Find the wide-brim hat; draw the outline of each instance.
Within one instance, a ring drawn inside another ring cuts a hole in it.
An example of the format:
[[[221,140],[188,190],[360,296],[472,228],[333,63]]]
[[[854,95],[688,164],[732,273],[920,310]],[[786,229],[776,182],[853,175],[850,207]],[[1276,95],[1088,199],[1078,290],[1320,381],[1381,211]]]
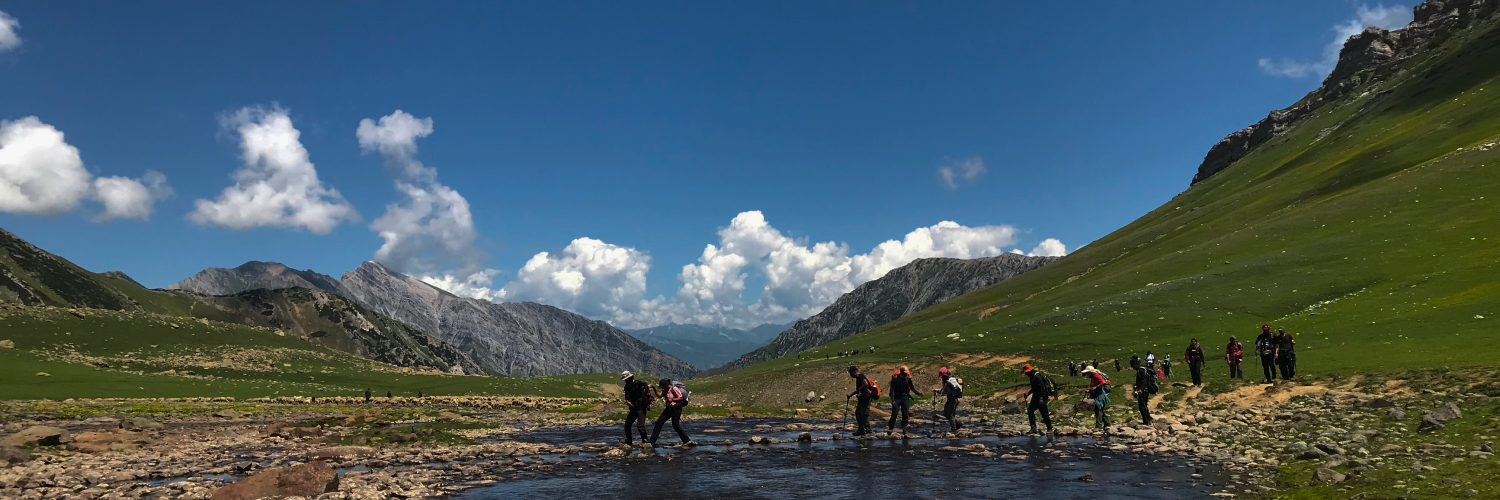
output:
[[[621,374],[621,380],[631,379],[634,375],[633,373],[627,370],[628,371],[623,371]]]

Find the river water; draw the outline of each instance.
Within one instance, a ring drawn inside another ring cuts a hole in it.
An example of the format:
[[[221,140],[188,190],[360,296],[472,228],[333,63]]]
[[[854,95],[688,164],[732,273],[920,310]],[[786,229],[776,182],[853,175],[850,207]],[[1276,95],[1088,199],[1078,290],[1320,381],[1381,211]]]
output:
[[[715,444],[727,435],[739,444],[750,434],[791,440],[798,432],[749,432],[750,425],[782,422],[741,420],[732,422],[694,422],[688,432],[705,445],[685,450],[667,449],[636,451],[631,459],[603,459],[584,454],[549,458],[556,468],[551,472],[522,476],[460,494],[457,498],[494,500],[523,498],[588,499],[781,499],[785,498],[852,499],[898,499],[1021,498],[1037,500],[1070,499],[1167,499],[1210,498],[1226,481],[1226,473],[1216,466],[1114,451],[1090,438],[1063,439],[982,437],[962,439],[904,439],[865,441],[839,440],[769,445]],[[556,444],[573,444],[617,439],[618,427],[552,429],[511,438]],[[996,456],[976,456],[971,449],[956,449],[981,444]],[[724,429],[724,433],[696,434],[693,430]],[[662,442],[675,441],[668,429],[664,429]],[[828,436],[832,431],[813,431],[814,436]]]

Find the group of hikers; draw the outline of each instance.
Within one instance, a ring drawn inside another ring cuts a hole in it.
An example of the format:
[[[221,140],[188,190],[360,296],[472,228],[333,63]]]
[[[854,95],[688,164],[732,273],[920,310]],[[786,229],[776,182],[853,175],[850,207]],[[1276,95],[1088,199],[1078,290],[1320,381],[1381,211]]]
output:
[[[633,445],[632,426],[636,426],[643,441],[655,444],[665,422],[669,420],[685,445],[694,445],[680,424],[682,410],[688,403],[688,391],[682,383],[662,378],[654,391],[649,383],[636,381],[632,373],[627,371],[622,374],[629,413],[626,419],[624,444]],[[1265,324],[1253,347],[1260,357],[1266,383],[1274,382],[1278,371],[1282,379],[1290,380],[1296,373],[1295,341],[1283,326],[1272,335],[1270,324]],[[1153,422],[1149,406],[1150,397],[1160,392],[1159,378],[1170,378],[1172,363],[1170,355],[1163,356],[1159,364],[1155,353],[1147,350],[1145,358],[1134,354],[1128,362],[1135,374],[1132,398],[1137,400],[1142,423],[1149,425]],[[1020,399],[1027,401],[1026,411],[1032,434],[1040,434],[1037,424],[1038,413],[1049,435],[1055,432],[1048,405],[1059,393],[1057,384],[1051,377],[1029,364],[1024,364],[1021,371],[1029,379],[1029,388]],[[905,434],[910,418],[912,400],[921,394],[907,366],[900,366],[892,374],[888,384],[891,410],[886,432],[894,432],[898,425]],[[1107,427],[1111,424],[1105,409],[1111,401],[1112,383],[1108,375],[1100,370],[1097,360],[1069,363],[1069,375],[1085,377],[1089,382],[1085,394],[1093,403],[1096,427]],[[882,398],[881,386],[853,365],[847,367],[848,375],[855,380],[854,391],[846,396],[846,401],[855,400],[856,437],[874,434],[869,421],[871,404]],[[962,426],[956,416],[958,402],[963,396],[963,382],[946,366],[937,370],[941,386],[933,391],[933,395],[946,397],[942,416],[947,422],[949,432],[957,432]],[[1184,362],[1188,364],[1193,386],[1202,386],[1202,370],[1207,358],[1197,338],[1193,338],[1184,353]],[[1225,360],[1230,369],[1230,379],[1243,379],[1243,346],[1236,336],[1231,336],[1225,348]],[[648,440],[645,425],[648,410],[656,399],[665,400],[665,408],[655,421],[655,427]],[[1122,371],[1120,359],[1114,359],[1115,372]],[[837,354],[842,357],[859,353],[854,350]]]
[[[625,438],[622,443],[629,446],[634,446],[632,431],[632,426],[636,427],[643,442],[655,445],[665,423],[669,420],[684,446],[697,446],[696,442],[691,440],[681,425],[682,412],[689,402],[690,393],[682,382],[664,378],[660,379],[654,389],[650,383],[636,380],[632,372],[624,371],[621,375],[624,386],[625,401],[628,409],[624,430]],[[648,440],[646,429],[647,413],[655,400],[663,400],[664,408],[655,421],[654,428]]]

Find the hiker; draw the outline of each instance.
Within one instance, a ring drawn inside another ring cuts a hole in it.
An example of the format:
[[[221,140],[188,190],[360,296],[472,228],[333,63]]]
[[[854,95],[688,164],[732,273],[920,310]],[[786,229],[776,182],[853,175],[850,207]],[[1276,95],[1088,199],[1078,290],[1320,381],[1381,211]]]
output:
[[[935,394],[946,395],[946,401],[943,412],[943,416],[948,420],[950,432],[955,432],[963,426],[956,419],[956,410],[959,399],[963,396],[962,391],[962,385],[958,378],[951,373],[947,367],[941,367],[939,370],[939,377],[942,381],[942,388],[934,391]]]
[[[890,396],[892,402],[890,419],[887,428],[888,433],[894,430],[899,413],[901,428],[905,434],[910,415],[911,399],[916,396],[914,383],[907,366],[901,366],[893,375],[889,383]]]
[[[1193,386],[1202,386],[1201,376],[1202,368],[1205,361],[1204,353],[1197,339],[1193,338],[1185,353],[1186,361],[1189,365]]]
[[[871,401],[878,395],[869,379],[861,373],[857,367],[852,365],[846,368],[851,378],[855,379],[856,385],[855,391],[846,396],[846,401],[851,398],[856,398],[856,430],[852,435],[857,437],[872,433],[869,422],[869,409]]]
[[[1074,362],[1070,362],[1069,366],[1069,370],[1070,376],[1075,377],[1079,375],[1078,369],[1078,365]]]
[[[1148,368],[1155,369],[1156,365],[1156,358],[1153,352],[1148,350],[1145,359],[1145,363]]]
[[[627,406],[627,415],[625,420],[624,429],[625,438],[621,443],[633,447],[632,425],[636,426],[643,441],[648,441],[648,435],[645,428],[645,422],[648,418],[646,413],[649,407],[650,389],[649,384],[643,381],[637,381],[633,373],[625,370],[621,375],[624,386],[624,400]]]
[[[1054,431],[1048,408],[1049,398],[1056,394],[1056,384],[1052,379],[1029,364],[1024,364],[1022,371],[1030,378],[1030,387],[1027,393],[1023,395],[1022,399],[1030,398],[1027,410],[1030,426],[1030,434],[1037,434],[1036,413],[1040,412],[1047,429],[1046,434],[1051,435]]]
[[[423,391],[419,390],[417,394],[417,396],[419,399],[424,397]]]
[[[1163,378],[1170,378],[1171,374],[1171,370],[1172,364],[1169,354],[1164,356],[1161,369]]]
[[[1287,333],[1285,327],[1279,327],[1277,336],[1275,338],[1277,351],[1276,360],[1284,380],[1291,380],[1295,375],[1295,364],[1296,360],[1294,351],[1295,343],[1291,335]]]
[[[1116,371],[1118,372],[1122,370],[1121,364],[1118,358],[1117,357],[1114,361],[1114,366]]]
[[[387,395],[387,399],[392,399],[393,397],[392,392],[388,391]]]
[[[367,388],[364,392],[364,397],[366,403],[370,402],[372,397],[371,391]]]
[[[681,382],[674,382],[669,379],[664,378],[659,381],[659,389],[658,394],[665,402],[665,407],[656,420],[650,442],[654,445],[657,441],[660,433],[666,421],[670,419],[673,427],[681,440],[682,444],[688,446],[696,446],[697,442],[690,440],[680,423],[681,416],[683,410],[688,403],[688,392]]]
[[[1237,339],[1237,337],[1232,335],[1226,349],[1226,360],[1230,368],[1230,379],[1243,379],[1242,359],[1243,357],[1243,346]]]
[[[1099,366],[1097,359],[1093,359],[1089,364],[1089,366],[1096,369],[1097,370]]]
[[[1151,389],[1156,385],[1155,376],[1144,367],[1138,358],[1133,358],[1130,363],[1132,368],[1136,371],[1135,384],[1133,388],[1133,393],[1138,402],[1139,411],[1141,415],[1143,424],[1150,425],[1153,421],[1150,414],[1149,403],[1150,397],[1155,392]]]
[[[1257,338],[1255,344],[1256,352],[1260,355],[1261,364],[1263,369],[1264,379],[1263,383],[1268,384],[1272,383],[1276,379],[1275,364],[1275,355],[1276,347],[1273,335],[1271,334],[1269,324],[1262,324],[1262,332]]]
[[[1094,367],[1090,366],[1083,369],[1082,374],[1089,379],[1088,395],[1094,402],[1096,422],[1096,426],[1101,428],[1108,427],[1109,423],[1105,409],[1109,402],[1108,394],[1111,389],[1108,377]]]

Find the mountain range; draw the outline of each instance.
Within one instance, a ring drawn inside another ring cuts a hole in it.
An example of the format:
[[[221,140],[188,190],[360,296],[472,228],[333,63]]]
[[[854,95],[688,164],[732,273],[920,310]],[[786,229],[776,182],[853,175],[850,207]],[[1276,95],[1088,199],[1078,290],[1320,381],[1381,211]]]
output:
[[[669,323],[665,325],[644,329],[624,330],[629,334],[672,355],[689,363],[699,370],[706,370],[720,366],[768,343],[793,324],[764,324],[748,330],[735,329],[727,327]]]
[[[533,303],[497,303],[457,296],[369,261],[337,279],[311,271],[294,270],[278,263],[250,262],[235,268],[209,268],[167,289],[209,296],[246,293],[267,287],[289,286],[304,290],[319,290],[328,295],[340,296],[374,312],[441,340],[471,358],[473,362],[492,372],[510,376],[534,376],[608,372],[628,370],[676,378],[688,378],[696,371],[693,367],[601,321],[592,320],[555,307]]]
[[[814,316],[797,322],[790,328],[779,334],[770,344],[748,353],[720,368],[708,371],[706,375],[726,373],[751,364],[803,351],[870,330],[958,296],[987,287],[1046,265],[1058,259],[1054,257],[1034,257],[1008,253],[999,256],[973,259],[931,258],[917,260],[891,271],[882,277],[860,285]]]

